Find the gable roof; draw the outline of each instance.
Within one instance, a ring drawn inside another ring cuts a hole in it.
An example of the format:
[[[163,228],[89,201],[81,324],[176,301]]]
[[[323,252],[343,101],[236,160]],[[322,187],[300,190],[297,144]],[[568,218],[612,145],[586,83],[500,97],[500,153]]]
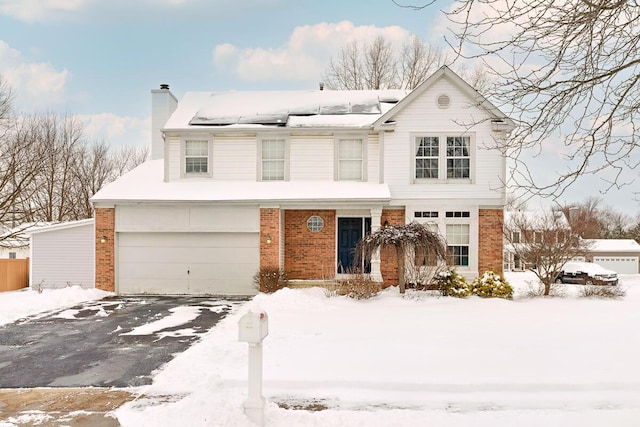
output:
[[[425,80],[410,93],[388,111],[380,116],[373,124],[373,128],[377,130],[381,128],[386,122],[390,121],[407,106],[411,104],[414,100],[431,87],[442,78],[446,78],[450,81],[479,106],[483,108],[487,111],[494,117],[496,123],[505,127],[508,131],[515,128],[515,123],[509,118],[505,114],[447,66],[443,66]]]

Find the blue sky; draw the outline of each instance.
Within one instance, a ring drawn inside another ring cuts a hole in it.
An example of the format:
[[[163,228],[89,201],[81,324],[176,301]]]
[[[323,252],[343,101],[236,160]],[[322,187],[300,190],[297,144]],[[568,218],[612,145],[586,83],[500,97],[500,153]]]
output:
[[[114,145],[143,145],[149,142],[150,89],[158,88],[160,83],[168,83],[179,100],[186,91],[264,90],[316,88],[330,59],[349,40],[370,40],[381,34],[399,44],[416,35],[434,44],[442,44],[446,26],[438,7],[446,7],[447,1],[420,11],[399,7],[390,0],[113,0],[0,0],[0,73],[15,91],[14,105],[23,112],[52,111],[80,116],[90,137],[105,140]],[[601,196],[606,203],[635,214],[640,208],[628,189]],[[601,195],[593,188],[601,188],[597,181],[585,180],[568,200],[579,201],[590,195]],[[561,167],[558,156],[551,152],[551,158]],[[422,4],[419,0],[406,0],[405,3]]]

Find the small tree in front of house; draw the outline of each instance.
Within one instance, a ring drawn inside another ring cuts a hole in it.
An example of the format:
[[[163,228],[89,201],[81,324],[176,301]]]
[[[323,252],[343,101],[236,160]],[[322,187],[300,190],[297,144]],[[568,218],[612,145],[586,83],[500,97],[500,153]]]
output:
[[[438,263],[445,263],[447,257],[446,246],[441,236],[423,225],[416,222],[403,225],[387,226],[365,236],[357,245],[356,253],[366,260],[370,260],[375,251],[389,247],[395,248],[398,265],[398,283],[401,294],[405,292],[406,285],[405,272],[405,261],[414,262],[417,257],[433,260]]]
[[[505,220],[504,229],[504,235],[506,243],[506,250],[519,259],[525,269],[532,271],[544,286],[544,295],[549,296],[551,288],[566,262],[577,257],[584,257],[588,252],[589,244],[579,237],[579,230],[570,228],[565,216],[561,211],[546,211],[544,212],[511,212]]]

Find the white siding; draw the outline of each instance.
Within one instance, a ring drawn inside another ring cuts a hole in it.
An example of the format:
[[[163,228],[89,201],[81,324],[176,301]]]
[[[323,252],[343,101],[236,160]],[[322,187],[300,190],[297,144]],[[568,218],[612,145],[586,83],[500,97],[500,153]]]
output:
[[[192,231],[223,232],[259,232],[259,209],[257,205],[249,206],[219,205],[214,206],[198,205],[194,206],[184,205],[168,205],[149,204],[145,205],[119,205],[116,211],[116,231],[121,232],[143,231],[186,232]]]
[[[95,251],[94,228],[93,221],[89,223],[71,227],[38,232],[32,235],[32,250],[30,283],[32,287],[41,286],[48,288],[61,288],[71,285],[77,285],[87,288],[94,287],[94,276],[95,266],[94,255]]]
[[[290,142],[290,181],[313,181],[334,180],[334,138],[332,134],[325,136],[292,136]]]
[[[501,154],[496,150],[487,150],[482,148],[494,144],[494,135],[489,121],[480,122],[488,117],[485,111],[471,105],[473,100],[467,98],[448,79],[441,79],[395,117],[397,123],[395,131],[385,133],[384,150],[384,179],[390,186],[393,199],[409,200],[414,199],[475,199],[478,204],[496,205],[502,203],[502,180],[504,176],[504,165]],[[470,134],[475,142],[471,160],[472,168],[472,182],[457,183],[451,180],[431,183],[413,184],[413,169],[412,164],[413,148],[411,135],[416,133],[444,133],[453,135]],[[445,110],[436,105],[436,97],[441,94],[448,94],[451,100],[451,106]],[[478,123],[469,130],[465,124]]]
[[[257,145],[255,137],[247,137],[215,136],[213,146],[212,171],[214,180],[225,181],[256,181],[257,177]]]
[[[367,182],[378,183],[380,178],[379,169],[379,163],[380,159],[379,152],[378,134],[371,134],[368,136],[367,147]]]
[[[172,139],[174,138],[168,140],[168,146],[167,150],[168,154],[168,164],[164,167],[167,167],[168,181],[173,181],[179,179],[181,175],[181,143],[179,139]]]

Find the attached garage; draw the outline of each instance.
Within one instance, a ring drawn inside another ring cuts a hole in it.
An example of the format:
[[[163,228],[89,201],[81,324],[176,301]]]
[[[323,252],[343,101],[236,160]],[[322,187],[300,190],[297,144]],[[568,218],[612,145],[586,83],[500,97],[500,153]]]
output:
[[[619,274],[640,274],[640,245],[634,239],[591,239],[585,241],[590,244],[587,259]]]
[[[61,223],[37,229],[31,232],[30,242],[31,250],[30,277],[30,284],[32,288],[62,288],[72,285],[76,285],[86,288],[94,288],[95,280],[94,274],[95,266],[94,219],[86,219],[77,221]]]
[[[114,239],[115,253],[115,292],[122,295],[143,294],[174,295],[255,295],[258,291],[253,287],[252,278],[259,268],[260,253],[259,226],[259,210],[257,205],[194,203],[189,204],[142,203],[133,205],[118,205],[115,209]],[[109,245],[109,237],[104,244]]]
[[[605,268],[616,272],[619,274],[638,274],[639,257],[625,257],[607,256],[603,257],[593,256],[593,262],[600,265]]]
[[[259,233],[184,232],[172,233],[124,233],[117,234],[118,250],[117,293],[122,294],[202,294],[247,295],[258,293],[252,285],[252,277],[259,268]]]

